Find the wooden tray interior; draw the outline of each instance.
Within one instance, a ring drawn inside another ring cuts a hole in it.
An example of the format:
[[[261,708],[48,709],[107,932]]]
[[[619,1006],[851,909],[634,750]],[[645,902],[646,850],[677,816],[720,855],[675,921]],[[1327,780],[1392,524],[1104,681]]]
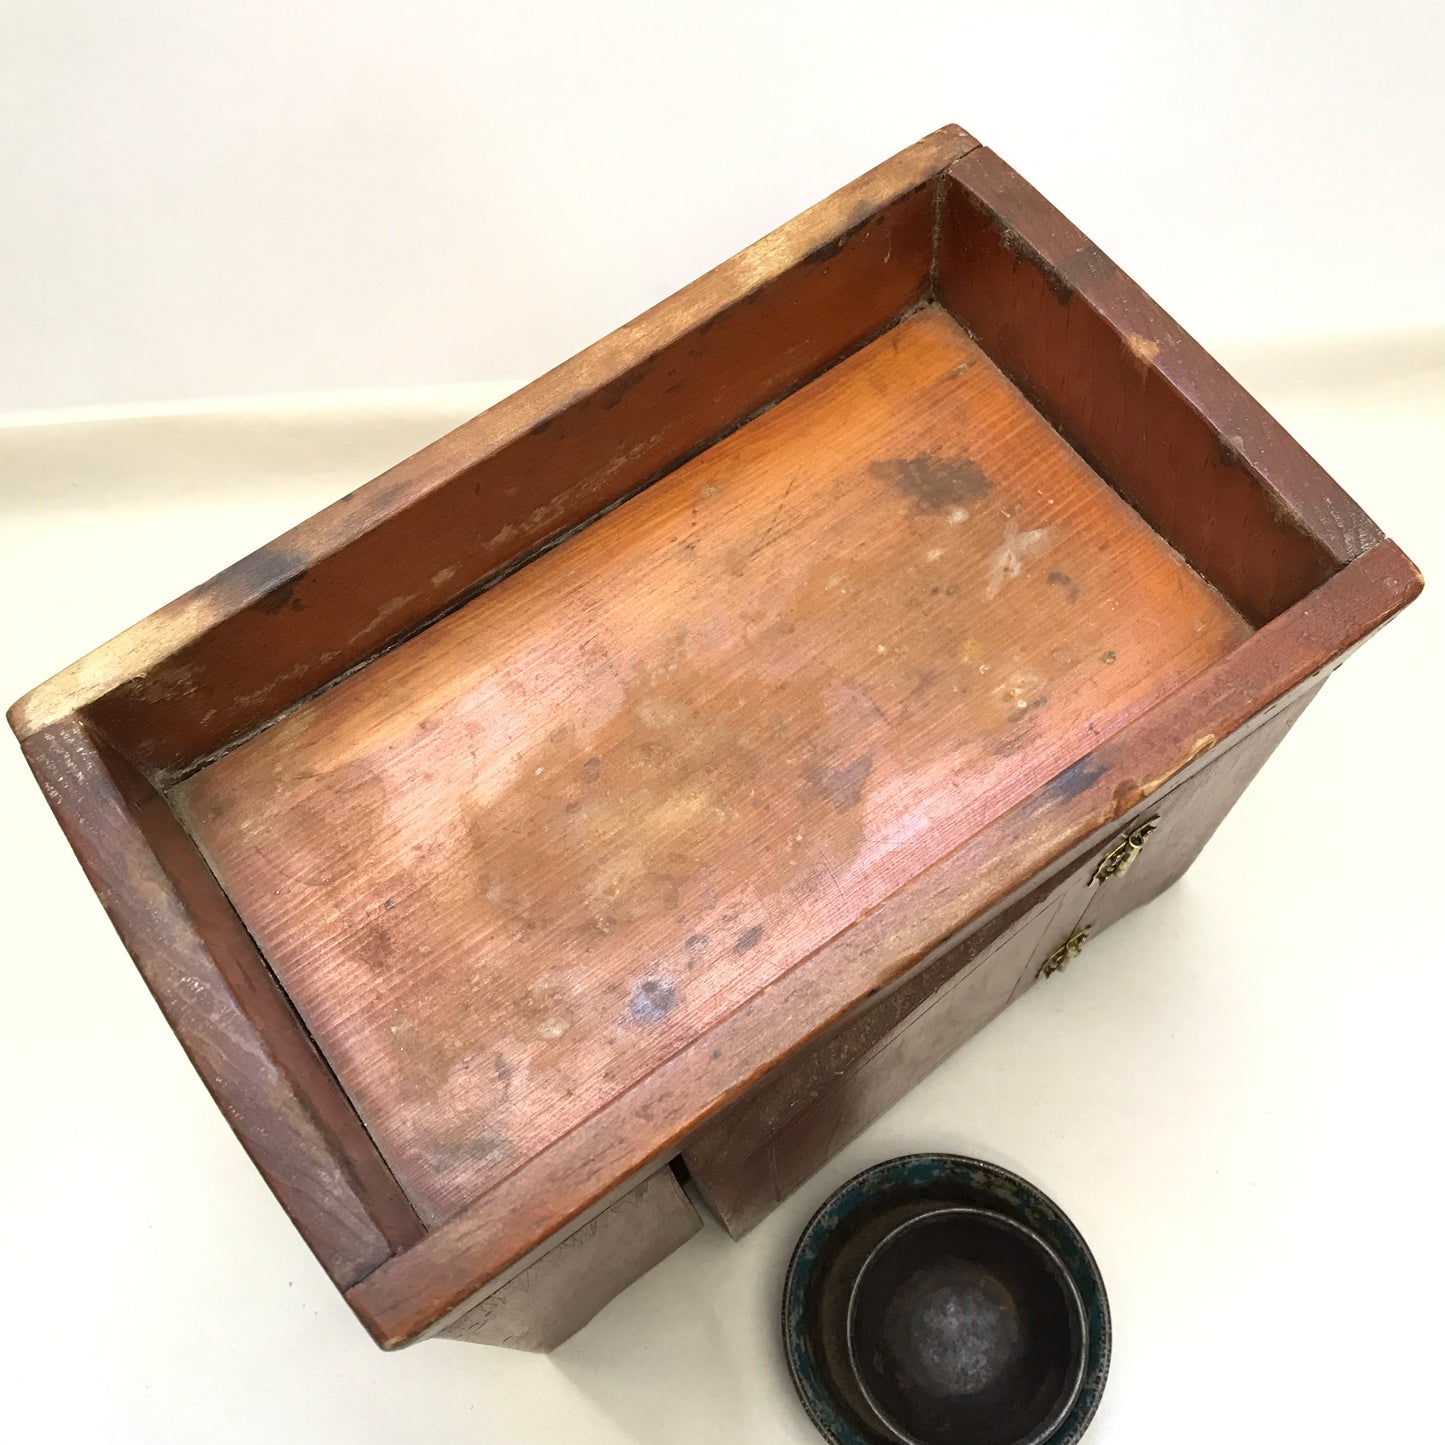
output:
[[[924,305],[597,521],[175,785],[170,797],[424,1221],[437,1222],[589,1117],[776,977],[1249,635],[1250,624],[1084,461],[941,305]]]

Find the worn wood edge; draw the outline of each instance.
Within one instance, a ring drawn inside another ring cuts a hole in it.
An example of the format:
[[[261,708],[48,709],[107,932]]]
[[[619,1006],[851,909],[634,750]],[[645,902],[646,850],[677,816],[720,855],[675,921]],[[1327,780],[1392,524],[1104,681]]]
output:
[[[218,625],[298,579],[301,573],[357,536],[375,530],[401,511],[532,429],[621,378],[645,358],[726,311],[827,244],[851,233],[884,207],[937,176],[980,143],[955,124],[941,128],[861,176],[554,369],[97,648],[20,698],[6,714],[21,741],[153,668]]]
[[[1384,542],[1341,570],[1234,650],[806,958],[623,1094],[350,1289],[345,1298],[376,1341],[387,1350],[415,1343],[462,1314],[498,1279],[516,1274],[558,1228],[601,1207],[658,1162],[672,1157],[692,1133],[761,1079],[776,1057],[780,1020],[790,1048],[809,1043],[866,999],[900,984],[936,950],[1022,896],[1036,877],[1105,840],[1118,819],[1166,784],[1204,766],[1225,739],[1275,716],[1419,593],[1419,573],[1394,543]]]
[[[247,980],[255,995],[249,1002],[238,997],[202,937],[188,899],[147,840],[127,795],[145,781],[118,775],[125,763],[108,757],[79,718],[67,716],[25,739],[23,751],[72,848],[128,952],[200,1077],[258,1170],[333,1281],[343,1289],[424,1233],[424,1227],[205,864],[197,854],[195,864],[215,890],[205,902],[222,927],[234,924],[233,947],[255,975]],[[292,1063],[283,1062],[274,1032],[290,1018]]]
[[[991,149],[981,145],[949,166],[947,179],[992,215],[1007,248],[1028,258],[1060,296],[1085,302],[1116,334],[1144,369],[1151,370],[1215,431],[1231,459],[1257,482],[1281,519],[1325,548],[1337,566],[1351,562],[1385,539],[1379,527],[1264,406],[1191,335],[1081,231]]]

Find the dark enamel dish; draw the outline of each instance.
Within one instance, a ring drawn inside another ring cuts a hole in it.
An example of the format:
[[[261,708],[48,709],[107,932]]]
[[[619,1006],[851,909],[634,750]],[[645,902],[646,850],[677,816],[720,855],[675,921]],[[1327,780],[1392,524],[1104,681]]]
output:
[[[790,1368],[802,1402],[821,1433],[836,1445],[1074,1445],[1097,1410],[1108,1367],[1111,1332],[1107,1299],[1096,1263],[1074,1225],[1052,1201],[1019,1177],[985,1161],[945,1155],[914,1155],[878,1164],[844,1184],[813,1217],[794,1252],[785,1288],[783,1326]]]

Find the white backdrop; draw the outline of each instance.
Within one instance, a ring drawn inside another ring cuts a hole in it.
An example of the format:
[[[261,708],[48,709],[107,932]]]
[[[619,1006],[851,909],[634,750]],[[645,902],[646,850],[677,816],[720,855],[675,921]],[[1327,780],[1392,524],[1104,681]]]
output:
[[[957,121],[994,146],[1204,340],[1445,326],[1442,272],[1445,28],[1439,0],[1094,0],[981,6],[958,0],[729,0],[725,3],[490,3],[486,0],[3,0],[0,16],[0,411],[362,386],[387,387],[530,375],[555,363],[878,160],[946,121]]]

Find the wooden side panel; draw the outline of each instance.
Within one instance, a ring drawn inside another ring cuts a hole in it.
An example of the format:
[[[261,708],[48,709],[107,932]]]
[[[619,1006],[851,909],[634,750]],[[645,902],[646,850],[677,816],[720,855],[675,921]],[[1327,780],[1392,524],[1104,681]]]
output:
[[[594,346],[123,634],[15,705],[10,718],[21,737],[78,708],[145,773],[165,782],[478,591],[481,586],[664,473],[885,327],[926,295],[930,283],[937,174],[976,142],[951,126],[888,161]]]
[[[190,1058],[259,1170],[338,1287],[349,1287],[422,1232],[419,1220],[294,1014],[232,908],[165,804],[143,780],[95,742],[77,719],[69,719],[34,734],[25,744],[26,757],[103,905]]]
[[[694,1235],[702,1223],[669,1167],[658,1170],[440,1332],[437,1337],[535,1351],[554,1349],[587,1323],[619,1293]]]
[[[1010,945],[1021,931],[1034,926],[1043,908],[1055,909],[1068,879],[1080,872],[1076,864],[1059,870],[1018,902],[942,944],[917,970],[890,990],[883,991],[856,1013],[806,1047],[792,1052],[745,1096],[716,1116],[685,1148],[682,1156],[691,1177],[726,1225],[739,1235],[738,1218],[725,1202],[733,1191],[752,1192],[738,1180],[762,1145],[786,1125],[789,1119],[824,1094],[839,1076],[868,1056],[911,1014],[988,953]]]
[[[1101,252],[993,152],[979,148],[953,166],[945,187],[938,261],[938,295],[992,357],[1079,450],[1179,551],[1257,625],[1275,617],[1381,538],[1377,528],[1264,409]]]

